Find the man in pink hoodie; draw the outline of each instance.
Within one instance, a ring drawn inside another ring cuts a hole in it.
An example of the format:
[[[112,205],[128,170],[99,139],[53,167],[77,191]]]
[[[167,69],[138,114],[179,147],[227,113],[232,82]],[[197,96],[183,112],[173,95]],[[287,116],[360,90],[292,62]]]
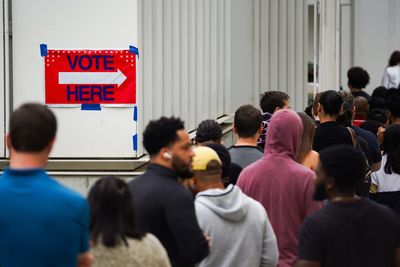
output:
[[[303,125],[300,118],[294,111],[288,110],[281,110],[273,114],[270,124],[269,124],[264,157],[249,166],[242,171],[237,184],[245,194],[260,202],[266,210],[270,218],[272,225],[277,237],[280,257],[278,266],[283,267],[294,266],[297,258],[298,244],[298,238],[300,227],[306,216],[318,210],[322,207],[322,203],[313,201],[312,197],[314,189],[314,179],[315,173],[303,166],[295,162],[294,158],[302,140]]]

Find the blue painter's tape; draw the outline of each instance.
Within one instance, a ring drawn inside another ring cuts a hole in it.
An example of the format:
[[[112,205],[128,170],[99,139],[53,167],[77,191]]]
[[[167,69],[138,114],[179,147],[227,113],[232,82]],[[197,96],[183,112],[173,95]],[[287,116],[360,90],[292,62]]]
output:
[[[129,51],[134,54],[138,56],[139,59],[139,49],[138,48],[133,46],[129,46]]]
[[[136,133],[134,136],[133,134],[133,150],[136,151],[137,151],[138,147],[138,137]]]
[[[81,106],[81,110],[86,110],[101,111],[101,107],[100,104],[82,104]]]
[[[47,45],[45,44],[40,44],[40,52],[42,57],[47,56],[48,52],[47,49]]]
[[[135,121],[137,121],[138,114],[138,110],[136,105],[134,108],[134,112],[133,119]]]

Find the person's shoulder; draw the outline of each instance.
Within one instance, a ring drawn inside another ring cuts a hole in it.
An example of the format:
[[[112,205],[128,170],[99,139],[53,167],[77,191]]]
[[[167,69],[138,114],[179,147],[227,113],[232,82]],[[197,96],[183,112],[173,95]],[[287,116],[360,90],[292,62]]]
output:
[[[334,212],[332,210],[332,205],[328,204],[329,205],[324,206],[320,209],[312,213],[306,217],[305,221],[307,221],[307,220],[317,225],[318,224],[323,225],[327,224],[324,222],[328,222],[332,221],[331,217],[333,218],[336,216]]]
[[[255,211],[256,214],[259,214],[266,215],[267,213],[263,205],[258,201],[248,196],[244,193],[242,192],[240,188],[238,188],[241,192],[241,193],[246,200],[249,206],[249,210],[251,210]]]
[[[367,206],[364,208],[375,212],[373,213],[378,215],[376,216],[385,216],[394,218],[397,220],[398,220],[397,216],[388,206],[380,204],[372,200],[365,198],[363,200],[365,206]]]
[[[194,202],[193,195],[190,190],[183,185],[178,182],[176,182],[170,184],[166,186],[165,187],[162,193],[166,202],[166,204],[171,204],[175,205],[177,204],[192,203]]]
[[[314,182],[315,172],[313,171],[309,168],[297,162],[293,161],[292,163],[295,165],[292,167],[292,171],[296,174],[296,176],[305,180],[308,182]],[[295,179],[295,181],[303,181],[300,179]],[[318,154],[317,151],[316,153]]]
[[[152,234],[151,233],[147,233],[142,237],[142,241],[157,249],[159,249],[161,245],[162,246],[158,238]]]
[[[63,185],[53,177],[50,177],[50,182],[48,185],[55,194],[60,198],[64,198],[69,199],[73,201],[79,202],[86,201],[84,197],[79,193]]]
[[[376,137],[373,133],[369,131],[356,126],[353,126],[352,128],[355,132],[358,136],[359,135],[367,141],[376,141],[377,143],[377,139]]]
[[[308,155],[312,160],[319,160],[319,153],[313,150],[310,150],[310,153],[309,151]]]

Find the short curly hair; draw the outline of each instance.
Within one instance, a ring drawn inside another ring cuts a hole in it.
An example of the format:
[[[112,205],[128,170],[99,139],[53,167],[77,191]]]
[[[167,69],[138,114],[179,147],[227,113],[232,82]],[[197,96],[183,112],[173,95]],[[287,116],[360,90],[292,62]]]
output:
[[[195,141],[198,143],[203,143],[209,141],[217,142],[221,140],[222,136],[222,129],[220,125],[219,125],[217,121],[209,119],[201,121],[196,131]]]
[[[177,130],[184,130],[184,123],[181,119],[173,117],[169,118],[165,117],[161,117],[160,119],[151,121],[149,123],[146,127],[143,133],[143,143],[144,147],[150,156],[157,154],[164,147],[172,145],[178,139]]]
[[[348,83],[351,87],[360,89],[364,88],[369,84],[370,78],[370,77],[367,71],[360,67],[353,67],[348,70],[347,75],[348,79]]]
[[[283,108],[285,104],[285,101],[289,100],[289,95],[283,92],[279,91],[265,91],[261,96],[260,102],[260,106],[263,112],[267,112],[271,114],[274,113],[274,112],[277,107],[279,108]]]

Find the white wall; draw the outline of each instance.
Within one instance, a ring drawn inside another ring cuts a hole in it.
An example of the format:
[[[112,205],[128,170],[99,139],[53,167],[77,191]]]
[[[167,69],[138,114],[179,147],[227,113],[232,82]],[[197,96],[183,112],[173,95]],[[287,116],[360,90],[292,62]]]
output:
[[[12,2],[12,17],[13,35],[12,46],[13,50],[12,59],[13,82],[11,103],[14,109],[26,102],[44,102],[44,60],[41,56],[39,47],[40,43],[46,43],[49,49],[128,49],[130,45],[138,45],[138,0],[123,0],[116,4],[109,1],[85,0],[56,1],[50,0],[19,0]],[[106,107],[99,111],[82,111],[79,107],[56,107],[52,108],[58,118],[58,131],[52,157],[63,158],[116,158],[121,157],[132,158],[137,156],[133,146],[133,137],[137,131],[137,125],[133,119],[134,107]]]
[[[354,52],[354,65],[361,66],[367,70],[371,77],[370,85],[368,86],[367,91],[372,92],[372,90],[381,84],[381,80],[384,69],[387,65],[390,54],[395,50],[400,50],[400,0],[354,0]]]
[[[5,112],[7,107],[6,104],[5,98],[6,86],[4,78],[5,78],[5,75],[0,75],[0,158],[5,157],[6,153],[5,148],[5,116],[6,116]],[[5,37],[4,33],[0,38],[0,62],[4,62],[4,35]],[[0,74],[4,74],[4,64],[0,64]],[[4,21],[4,14],[5,13],[1,12],[0,17],[0,21]],[[0,2],[0,10],[3,10],[3,5],[4,1]],[[8,24],[5,28],[6,30],[7,28]],[[6,35],[8,38],[8,33]]]

